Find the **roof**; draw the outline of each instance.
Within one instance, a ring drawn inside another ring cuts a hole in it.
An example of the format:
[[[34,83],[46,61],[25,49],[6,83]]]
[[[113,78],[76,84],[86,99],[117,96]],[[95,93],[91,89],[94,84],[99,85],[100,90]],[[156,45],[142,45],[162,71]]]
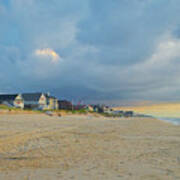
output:
[[[14,101],[15,99],[18,95],[19,94],[1,94],[0,97],[0,101]]]
[[[70,101],[66,100],[58,100],[58,102],[65,102],[72,103]]]
[[[22,97],[24,101],[37,101],[35,102],[39,101],[40,97],[44,94],[46,98],[51,98],[56,99],[55,97],[51,96],[49,96],[49,95],[45,93],[41,93],[37,92],[38,93],[25,93],[21,94]],[[0,101],[11,101],[15,100],[15,98],[19,95],[17,94],[4,94],[0,95]]]
[[[43,93],[24,93],[23,92],[22,97],[24,100],[25,101],[39,101],[39,100]]]
[[[44,95],[48,98],[57,99],[57,98],[53,96],[50,96],[47,94]]]

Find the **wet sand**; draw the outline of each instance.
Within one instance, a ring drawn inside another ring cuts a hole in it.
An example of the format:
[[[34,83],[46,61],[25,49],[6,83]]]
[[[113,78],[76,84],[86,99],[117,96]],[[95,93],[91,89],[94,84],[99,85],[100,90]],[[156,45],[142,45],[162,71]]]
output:
[[[50,117],[46,115],[36,114],[20,115],[0,115],[0,179],[13,180],[41,180],[39,179],[48,180],[70,179],[79,180],[116,180],[123,179],[144,180],[148,179],[157,180],[180,179],[180,126],[175,126],[155,119],[145,118],[109,118],[86,116],[82,116]]]

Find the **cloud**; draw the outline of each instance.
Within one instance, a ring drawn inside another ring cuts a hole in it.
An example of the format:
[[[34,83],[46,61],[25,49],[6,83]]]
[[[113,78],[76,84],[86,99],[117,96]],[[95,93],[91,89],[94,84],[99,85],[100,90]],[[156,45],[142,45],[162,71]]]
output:
[[[49,48],[45,48],[47,49],[38,49],[35,51],[35,55],[41,57],[46,57],[44,58],[48,57],[51,58],[52,62],[56,62],[62,59],[55,51]]]
[[[98,0],[55,0],[51,1],[33,0],[26,1],[20,0],[0,1],[0,70],[1,90],[5,91],[34,90],[44,90],[51,91],[56,95],[60,97],[64,95],[73,98],[81,98],[101,100],[115,100],[117,101],[131,99],[176,99],[180,98],[179,91],[180,91],[179,72],[180,65],[179,61],[180,55],[180,29],[179,12],[180,0],[175,0],[171,1],[167,0],[134,0],[130,1],[124,0],[119,1],[117,0],[110,1]]]
[[[179,80],[180,73],[178,69],[180,68],[180,39],[173,35],[172,31],[168,31],[163,34],[157,39],[151,55],[142,61],[138,62],[135,64],[124,66],[116,66],[112,64],[103,64],[95,66],[93,65],[86,69],[86,74],[89,74],[87,84],[86,82],[86,87],[101,92],[102,98],[107,100],[109,96],[116,101],[119,99],[124,100],[136,100],[140,99],[147,100],[178,100],[178,93],[177,93],[180,89],[180,78]]]
[[[162,75],[162,79],[166,77],[167,76],[172,78],[172,75],[178,73],[177,68],[178,67],[180,66],[179,57],[180,59],[180,39],[179,39],[172,34],[171,32],[167,32],[162,35],[157,42],[157,44],[151,56],[140,63],[138,63],[130,68],[129,70],[134,71],[137,73],[140,72],[145,74],[150,73],[151,73],[151,76],[149,76],[149,79],[153,79],[158,73],[159,76]],[[139,78],[142,79],[144,78]]]

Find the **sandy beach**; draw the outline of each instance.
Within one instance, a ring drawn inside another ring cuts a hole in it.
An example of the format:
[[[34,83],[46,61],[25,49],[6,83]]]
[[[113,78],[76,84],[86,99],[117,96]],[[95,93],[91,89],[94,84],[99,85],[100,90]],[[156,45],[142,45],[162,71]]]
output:
[[[180,179],[180,126],[176,126],[159,120],[147,118],[110,118],[87,116],[71,116],[59,117],[55,116],[51,117],[46,115],[38,114],[20,114],[16,115],[0,115],[0,179],[5,180],[57,180],[61,179],[64,180],[72,179],[77,180],[116,180],[123,179],[144,180],[148,179],[157,180],[171,180]]]

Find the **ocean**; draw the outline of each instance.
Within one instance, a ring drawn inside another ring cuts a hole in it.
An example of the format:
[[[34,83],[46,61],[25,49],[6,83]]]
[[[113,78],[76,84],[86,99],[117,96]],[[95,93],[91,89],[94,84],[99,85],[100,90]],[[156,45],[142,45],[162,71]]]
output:
[[[173,118],[169,117],[165,118],[166,117],[161,118],[157,117],[159,118],[156,118],[164,121],[169,122],[175,125],[180,125],[180,118]]]

